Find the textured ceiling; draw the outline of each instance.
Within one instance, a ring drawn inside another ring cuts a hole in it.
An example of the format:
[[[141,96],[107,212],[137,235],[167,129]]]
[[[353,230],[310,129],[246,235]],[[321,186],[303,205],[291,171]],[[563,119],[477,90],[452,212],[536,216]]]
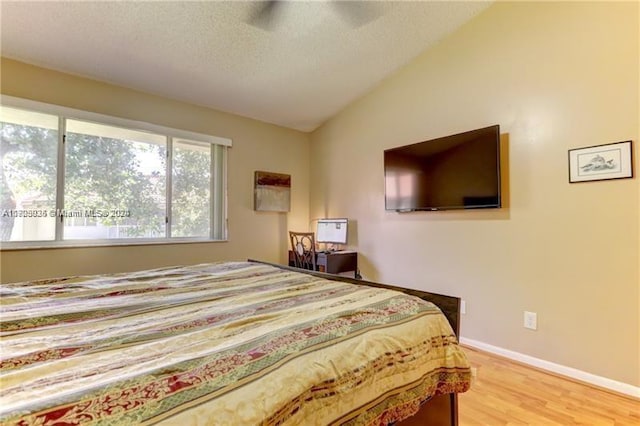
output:
[[[316,1],[280,3],[276,20],[270,30],[249,24],[250,18],[263,4],[236,1],[156,2],[15,2],[2,0],[0,5],[2,56],[45,67],[91,78],[304,131],[313,130],[353,101],[375,87],[378,83],[488,6],[489,2],[430,2],[372,2],[367,6],[374,12],[366,24],[356,25],[330,3]]]

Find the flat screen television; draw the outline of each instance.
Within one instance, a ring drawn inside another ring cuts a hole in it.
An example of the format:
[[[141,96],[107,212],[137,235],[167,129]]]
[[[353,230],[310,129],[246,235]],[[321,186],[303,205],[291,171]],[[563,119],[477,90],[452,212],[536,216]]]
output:
[[[483,128],[386,150],[384,152],[385,206],[386,210],[403,212],[408,211],[427,211],[457,209],[501,208],[500,177],[500,125]]]
[[[316,234],[316,242],[321,243],[346,244],[347,242],[348,219],[344,218],[339,218],[335,219],[320,219],[317,221]]]

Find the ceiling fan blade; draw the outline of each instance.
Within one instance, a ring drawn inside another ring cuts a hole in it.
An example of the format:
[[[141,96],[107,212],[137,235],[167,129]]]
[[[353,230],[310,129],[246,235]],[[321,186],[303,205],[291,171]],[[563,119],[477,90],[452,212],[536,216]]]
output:
[[[357,1],[342,1],[338,0],[331,3],[337,11],[352,27],[356,28],[364,25],[378,18],[382,13],[382,12],[377,2]]]
[[[281,6],[282,0],[268,0],[266,1],[256,2],[256,8],[247,21],[252,25],[269,31],[272,29],[277,18],[278,10]]]

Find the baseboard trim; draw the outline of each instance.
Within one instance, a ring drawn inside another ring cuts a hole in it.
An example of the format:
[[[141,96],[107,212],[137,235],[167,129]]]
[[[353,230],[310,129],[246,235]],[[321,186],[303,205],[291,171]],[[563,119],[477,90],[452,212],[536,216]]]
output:
[[[629,384],[617,381],[569,367],[544,360],[475,340],[461,337],[459,342],[464,345],[497,355],[543,370],[598,387],[602,388],[640,400],[640,388]]]

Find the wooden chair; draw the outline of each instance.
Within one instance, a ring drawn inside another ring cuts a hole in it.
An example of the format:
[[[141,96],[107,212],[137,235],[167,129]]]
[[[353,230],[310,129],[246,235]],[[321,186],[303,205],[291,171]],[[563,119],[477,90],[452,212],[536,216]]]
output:
[[[297,232],[291,231],[289,232],[292,250],[294,257],[295,267],[312,270],[317,270],[316,264],[315,235],[313,232]]]

